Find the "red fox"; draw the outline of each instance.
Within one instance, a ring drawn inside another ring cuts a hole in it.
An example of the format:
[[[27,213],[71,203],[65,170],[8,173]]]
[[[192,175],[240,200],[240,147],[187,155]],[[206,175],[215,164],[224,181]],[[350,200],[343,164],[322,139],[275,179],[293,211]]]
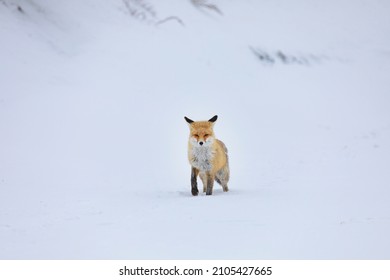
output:
[[[190,133],[188,144],[188,157],[191,168],[191,191],[193,196],[198,195],[197,176],[199,175],[203,184],[203,192],[206,192],[206,195],[212,195],[213,190],[214,180],[222,186],[224,193],[229,190],[227,184],[229,180],[230,174],[228,160],[228,152],[226,147],[223,142],[215,138],[215,135],[213,129],[214,124],[218,117],[217,115],[216,115],[207,121],[194,121],[186,117],[183,118],[189,123]]]

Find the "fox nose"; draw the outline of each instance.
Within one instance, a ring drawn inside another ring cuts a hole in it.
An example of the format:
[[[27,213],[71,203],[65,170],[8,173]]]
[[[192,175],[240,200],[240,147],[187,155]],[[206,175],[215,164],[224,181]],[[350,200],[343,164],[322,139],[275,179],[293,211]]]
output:
[[[200,140],[199,145],[201,145],[202,147],[203,143],[202,140],[201,142]]]

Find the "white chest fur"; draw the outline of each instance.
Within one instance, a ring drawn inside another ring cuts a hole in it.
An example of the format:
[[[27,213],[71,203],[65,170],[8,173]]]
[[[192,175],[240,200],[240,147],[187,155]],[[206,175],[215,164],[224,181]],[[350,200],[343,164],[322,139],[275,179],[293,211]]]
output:
[[[192,166],[198,169],[202,172],[210,171],[212,168],[212,160],[214,156],[214,154],[211,147],[209,146],[193,146],[190,152],[191,152],[190,162]]]

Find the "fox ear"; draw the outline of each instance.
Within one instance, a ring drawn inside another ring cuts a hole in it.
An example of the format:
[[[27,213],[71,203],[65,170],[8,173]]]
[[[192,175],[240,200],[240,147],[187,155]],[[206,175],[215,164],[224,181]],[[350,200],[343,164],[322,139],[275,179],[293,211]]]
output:
[[[216,114],[215,116],[208,120],[208,121],[213,123],[217,120],[218,116]]]
[[[190,124],[194,122],[194,121],[186,117],[183,118]]]

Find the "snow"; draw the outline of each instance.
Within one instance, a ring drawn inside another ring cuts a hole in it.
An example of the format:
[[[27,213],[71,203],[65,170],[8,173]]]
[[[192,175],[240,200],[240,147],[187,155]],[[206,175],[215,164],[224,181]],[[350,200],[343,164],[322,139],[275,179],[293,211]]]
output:
[[[211,1],[221,10],[222,15],[205,7],[197,9],[188,1],[105,1],[101,0],[67,1],[32,0],[28,1],[0,0],[0,7],[0,62],[0,259],[390,259],[390,78],[390,3],[384,0],[274,1]],[[190,167],[187,161],[188,126],[183,117],[201,121],[216,115],[220,116],[215,125],[216,136],[224,142],[229,150],[231,177],[228,194],[217,184],[213,195],[193,197],[190,191]],[[259,59],[253,49],[268,56],[272,62]],[[142,14],[132,16],[126,2]],[[153,14],[136,4],[147,3]]]

